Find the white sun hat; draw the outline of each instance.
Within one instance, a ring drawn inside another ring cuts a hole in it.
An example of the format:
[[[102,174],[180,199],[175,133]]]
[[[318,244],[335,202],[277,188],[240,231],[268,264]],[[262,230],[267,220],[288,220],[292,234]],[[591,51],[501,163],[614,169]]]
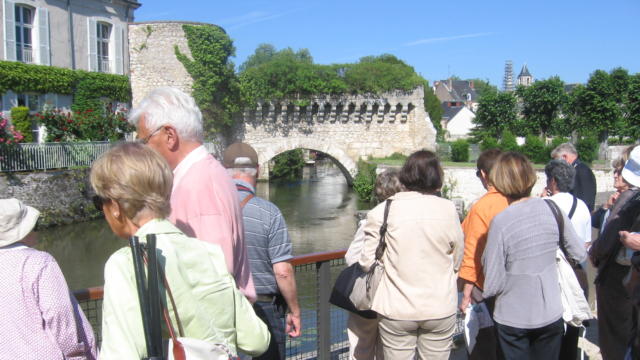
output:
[[[11,199],[4,199],[0,200],[0,247],[4,247],[20,241],[28,235],[32,230],[36,223],[40,213],[37,209],[27,206],[17,199],[13,198]]]
[[[636,146],[631,152],[629,158],[626,163],[621,173],[622,177],[630,184],[636,187],[640,187],[640,146]]]

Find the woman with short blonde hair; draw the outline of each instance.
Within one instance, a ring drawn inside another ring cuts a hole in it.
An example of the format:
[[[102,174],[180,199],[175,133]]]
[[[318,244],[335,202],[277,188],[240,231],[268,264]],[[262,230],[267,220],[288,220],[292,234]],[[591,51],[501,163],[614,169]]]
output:
[[[523,154],[508,152],[500,156],[490,174],[491,181],[497,190],[507,197],[510,204],[507,208],[493,218],[489,230],[486,248],[481,258],[485,277],[483,298],[495,297],[494,319],[497,329],[499,345],[506,359],[555,359],[559,357],[564,326],[562,318],[563,310],[558,279],[555,256],[560,236],[558,224],[549,204],[540,198],[530,198],[530,192],[536,181],[536,175],[531,163]],[[569,256],[580,263],[586,256],[583,241],[577,236],[573,226],[564,226],[563,240]],[[562,213],[564,224],[571,223],[566,215]]]
[[[150,148],[138,143],[125,143],[113,147],[99,158],[93,165],[90,177],[92,186],[97,195],[94,199],[97,208],[102,211],[113,232],[121,238],[138,237],[141,243],[145,243],[147,234],[156,234],[159,266],[163,271],[176,303],[176,308],[169,311],[172,323],[179,328],[176,316],[177,310],[184,332],[183,336],[226,345],[234,355],[239,350],[251,355],[259,355],[267,349],[270,336],[265,324],[257,317],[248,301],[237,289],[233,278],[227,271],[221,247],[188,237],[166,219],[170,211],[169,199],[172,187],[172,172],[163,158]],[[111,256],[105,266],[101,359],[139,359],[147,356],[140,305],[137,294],[132,255],[130,247],[123,247]],[[165,287],[160,280],[161,297],[165,300]]]

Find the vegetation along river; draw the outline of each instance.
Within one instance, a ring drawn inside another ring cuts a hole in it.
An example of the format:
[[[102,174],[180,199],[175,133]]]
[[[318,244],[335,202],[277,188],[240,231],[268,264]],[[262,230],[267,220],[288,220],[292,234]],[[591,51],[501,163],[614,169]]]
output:
[[[281,209],[288,225],[295,255],[346,248],[351,240],[356,228],[355,213],[364,204],[358,204],[357,196],[348,186],[344,177],[338,168],[328,161],[317,166],[317,178],[288,182],[259,183],[257,191],[259,196],[269,199]],[[118,249],[128,245],[127,241],[114,236],[104,220],[94,221],[52,228],[39,232],[39,249],[47,251],[53,255],[59,263],[71,289],[99,286],[103,285],[103,267],[109,256]]]

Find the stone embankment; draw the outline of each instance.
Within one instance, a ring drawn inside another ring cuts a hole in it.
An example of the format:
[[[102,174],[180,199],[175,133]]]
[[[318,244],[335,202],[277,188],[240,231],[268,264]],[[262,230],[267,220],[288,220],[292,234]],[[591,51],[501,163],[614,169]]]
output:
[[[89,194],[90,186],[88,179],[89,168],[76,169],[42,172],[18,173],[4,173],[0,175],[0,193],[3,198],[18,198],[30,206],[37,208],[42,213],[38,222],[39,228],[57,225],[70,224],[97,218],[102,215],[94,208]]]

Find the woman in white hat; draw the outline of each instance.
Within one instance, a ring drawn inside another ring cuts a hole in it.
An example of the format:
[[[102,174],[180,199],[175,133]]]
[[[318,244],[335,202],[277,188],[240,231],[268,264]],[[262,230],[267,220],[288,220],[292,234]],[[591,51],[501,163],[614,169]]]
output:
[[[7,359],[96,359],[96,348],[93,331],[77,302],[70,294],[66,281],[56,261],[50,254],[30,248],[36,241],[36,235],[32,231],[39,216],[39,210],[25,205],[17,199],[2,199],[0,203],[0,285],[3,289],[0,293],[0,304],[2,308],[0,315],[0,357]]]

